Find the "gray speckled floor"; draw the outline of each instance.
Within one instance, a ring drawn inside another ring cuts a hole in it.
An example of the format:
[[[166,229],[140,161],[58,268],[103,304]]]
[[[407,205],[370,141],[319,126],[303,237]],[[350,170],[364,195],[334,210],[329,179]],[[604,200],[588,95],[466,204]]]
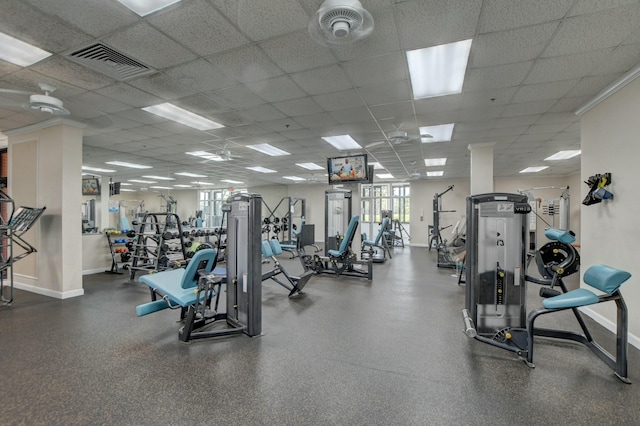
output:
[[[630,346],[629,375],[634,385],[621,384],[606,365],[582,345],[539,339],[536,344],[536,369],[530,369],[513,354],[470,339],[462,333],[461,309],[464,303],[464,288],[458,287],[449,270],[435,268],[435,253],[422,248],[397,249],[393,260],[375,266],[373,282],[324,276],[313,277],[303,297],[288,299],[284,290],[272,281],[263,285],[263,336],[255,338],[243,336],[185,344],[178,341],[178,312],[163,311],[137,319],[134,306],[149,299],[146,287],[126,282],[127,277],[102,274],[85,277],[85,296],[61,301],[17,290],[13,306],[0,308],[0,424],[59,425],[121,424],[142,425],[212,424],[353,425],[445,425],[640,424],[640,353]],[[595,336],[604,338],[606,347],[614,344],[613,336],[589,319]],[[572,318],[560,314],[541,319],[539,325],[568,323]],[[300,264],[295,261],[282,261],[290,272],[300,272]],[[537,306],[535,293],[531,291],[530,308]]]

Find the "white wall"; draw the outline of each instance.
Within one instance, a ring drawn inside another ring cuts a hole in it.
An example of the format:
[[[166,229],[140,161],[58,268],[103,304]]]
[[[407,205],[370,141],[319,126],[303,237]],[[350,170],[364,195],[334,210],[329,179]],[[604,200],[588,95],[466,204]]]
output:
[[[637,217],[640,210],[640,198],[638,192],[640,145],[638,141],[640,133],[640,121],[637,116],[640,109],[640,79],[636,79],[585,114],[581,122],[581,145],[582,149],[581,170],[581,180],[587,180],[589,176],[600,173],[612,172],[612,183],[608,188],[615,195],[613,200],[589,206],[582,206],[581,214],[582,273],[591,265],[600,263],[628,271],[634,276],[622,286],[621,290],[629,310],[629,327],[632,342],[640,346],[640,265],[638,261],[637,249],[640,238],[640,228],[637,223]],[[611,303],[603,303],[589,309],[596,314],[596,319],[600,319],[606,324],[615,324],[615,305]],[[581,193],[583,198],[588,191],[587,185],[582,184]]]

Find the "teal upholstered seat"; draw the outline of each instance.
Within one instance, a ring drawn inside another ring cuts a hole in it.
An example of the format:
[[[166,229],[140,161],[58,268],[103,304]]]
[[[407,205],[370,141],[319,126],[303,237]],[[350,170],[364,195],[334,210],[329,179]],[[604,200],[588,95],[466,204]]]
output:
[[[359,216],[357,215],[351,218],[349,225],[340,246],[337,250],[328,250],[327,254],[332,257],[339,257],[343,255],[347,252],[348,248],[352,241],[357,227],[359,222]]]

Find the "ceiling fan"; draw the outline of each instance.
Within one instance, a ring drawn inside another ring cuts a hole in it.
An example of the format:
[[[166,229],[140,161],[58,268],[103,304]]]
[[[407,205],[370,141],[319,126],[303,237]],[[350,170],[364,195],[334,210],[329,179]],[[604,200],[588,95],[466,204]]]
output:
[[[50,95],[58,89],[50,84],[41,82],[37,84],[44,94],[19,90],[0,88],[0,108],[20,109],[44,115],[61,116],[71,116],[71,119],[84,124],[95,129],[104,129],[111,126],[113,122],[109,115],[96,111],[96,117],[92,118],[82,118],[72,115],[70,111],[64,107],[63,101]]]
[[[44,94],[8,89],[4,89],[0,88],[0,94],[7,94],[6,98],[15,97],[12,95],[19,95],[16,101],[2,102],[1,105],[8,107],[19,107],[26,110],[45,113],[58,116],[70,115],[70,111],[65,108],[61,100],[50,95],[56,90],[55,86],[45,83],[39,83],[38,85]]]
[[[374,26],[374,21],[372,16],[368,11],[363,8],[359,0],[325,0],[309,22],[308,31],[311,37],[319,44],[329,47],[338,47],[347,46],[358,42],[366,38],[372,33]]]
[[[205,159],[202,163],[205,163],[211,161],[230,161],[235,159],[244,158],[244,157],[233,154],[228,148],[227,144],[222,145],[221,147],[210,143],[207,141],[203,141],[202,143],[209,146],[218,149],[215,151],[210,153]]]
[[[398,126],[394,124],[394,130],[390,131],[386,133],[386,139],[375,141],[365,146],[365,149],[372,148],[376,146],[384,144],[387,141],[393,145],[398,145],[418,140],[419,141],[423,138],[433,138],[433,136],[429,134],[423,134],[415,136],[410,136],[405,130],[401,129],[402,125]]]

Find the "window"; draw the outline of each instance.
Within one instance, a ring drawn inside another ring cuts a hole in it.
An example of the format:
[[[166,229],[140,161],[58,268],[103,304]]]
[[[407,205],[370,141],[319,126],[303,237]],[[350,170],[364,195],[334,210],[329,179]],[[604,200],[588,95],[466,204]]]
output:
[[[203,214],[203,227],[216,227],[221,225],[222,221],[222,207],[231,193],[226,189],[217,189],[215,190],[200,190],[198,195],[199,199],[199,210],[202,210]],[[241,189],[233,191],[246,193],[247,189]]]
[[[382,220],[382,211],[392,211],[392,219],[400,221],[402,223],[409,223],[410,219],[410,184],[395,185],[385,184],[380,184],[376,185],[362,185],[361,190],[362,203],[361,208],[362,223],[380,223]]]

